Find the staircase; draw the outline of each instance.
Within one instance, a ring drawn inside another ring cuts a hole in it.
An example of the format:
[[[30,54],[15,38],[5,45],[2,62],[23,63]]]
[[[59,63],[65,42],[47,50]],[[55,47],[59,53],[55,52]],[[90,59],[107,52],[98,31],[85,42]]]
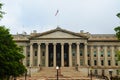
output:
[[[77,79],[78,80],[82,80],[80,79],[85,80],[90,80],[89,77],[84,76],[87,75],[79,71],[76,71],[74,67],[61,67],[61,75],[63,75],[58,77],[61,78],[59,79],[66,80],[66,78],[72,80],[73,80],[74,77],[74,80]],[[56,79],[56,76],[57,72],[55,68],[56,67],[45,67],[47,68],[42,68],[42,70],[37,73],[32,75],[34,77],[43,77],[49,79],[47,80],[52,80]]]
[[[63,76],[59,76],[59,80],[90,80],[90,77],[87,77],[85,73],[80,71],[76,71],[74,67],[61,67],[61,75]],[[39,72],[32,74],[32,76],[31,77],[27,77],[27,80],[56,80],[56,76],[57,72],[55,67],[43,67]],[[19,80],[26,80],[23,78],[18,78],[20,79],[16,79]],[[93,80],[96,80],[94,77]]]

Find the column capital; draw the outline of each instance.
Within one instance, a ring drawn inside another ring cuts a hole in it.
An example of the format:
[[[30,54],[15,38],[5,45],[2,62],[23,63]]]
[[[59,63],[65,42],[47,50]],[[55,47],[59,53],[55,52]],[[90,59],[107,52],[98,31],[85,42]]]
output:
[[[72,45],[72,43],[67,43],[70,45]]]
[[[83,44],[88,45],[88,43],[86,42]]]
[[[62,43],[59,44],[64,45],[63,41]]]
[[[41,45],[41,43],[36,43],[39,45]]]
[[[53,43],[53,45],[57,45],[57,43]]]
[[[45,45],[49,45],[49,43],[45,43]]]
[[[76,42],[77,45],[80,45],[80,42]]]

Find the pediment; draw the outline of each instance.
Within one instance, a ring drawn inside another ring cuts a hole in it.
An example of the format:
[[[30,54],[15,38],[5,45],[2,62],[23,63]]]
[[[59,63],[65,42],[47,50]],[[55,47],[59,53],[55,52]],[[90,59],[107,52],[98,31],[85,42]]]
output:
[[[55,31],[57,32],[54,32],[47,34],[37,37],[38,38],[81,38],[78,36],[67,33],[59,31]]]
[[[54,39],[52,38],[86,38],[86,36],[82,35],[81,34],[72,32],[64,29],[58,28],[55,29],[41,33],[39,33],[33,36],[30,37],[36,39],[49,38],[50,40],[50,38]]]

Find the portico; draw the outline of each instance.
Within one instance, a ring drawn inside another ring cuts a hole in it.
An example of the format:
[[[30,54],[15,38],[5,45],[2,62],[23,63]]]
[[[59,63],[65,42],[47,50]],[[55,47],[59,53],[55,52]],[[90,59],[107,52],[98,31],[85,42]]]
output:
[[[47,42],[45,43],[32,43],[30,46],[30,65],[28,66],[37,66],[42,65],[46,67],[56,67],[57,65],[63,67],[72,67],[76,65],[77,64],[80,65],[80,45],[85,45],[85,43],[78,42],[74,43],[76,42],[68,42],[70,43],[64,42],[66,43],[60,42],[62,43],[58,42],[54,42],[52,43]],[[87,65],[87,57],[85,57],[85,59],[84,64]],[[73,59],[71,58],[74,58],[74,61],[76,64],[73,64]],[[87,46],[84,46],[84,50],[86,49],[85,47]],[[84,57],[87,53],[87,51],[85,55],[84,53]],[[72,52],[77,52],[75,53]],[[35,60],[36,59],[38,60]],[[35,62],[36,61],[38,62]]]

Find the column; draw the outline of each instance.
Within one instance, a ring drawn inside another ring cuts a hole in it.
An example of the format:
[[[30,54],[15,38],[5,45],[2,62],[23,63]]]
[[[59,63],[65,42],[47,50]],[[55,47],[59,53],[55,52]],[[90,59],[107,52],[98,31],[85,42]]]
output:
[[[100,55],[100,46],[97,46],[97,66],[101,66]]]
[[[120,66],[120,61],[116,62],[118,63],[118,66]],[[118,51],[120,51],[120,47],[118,45]]]
[[[104,62],[105,64],[103,65],[108,66],[108,61],[107,52],[107,48],[108,47],[104,46]]]
[[[41,63],[41,46],[40,48],[41,44],[39,42],[38,45],[38,56],[37,54],[38,60],[38,68]]]
[[[33,65],[33,44],[30,44],[30,65],[28,66],[32,67]]]
[[[93,46],[91,46],[90,49],[90,58],[91,64],[90,62],[91,66],[94,66],[94,62],[93,51]]]
[[[46,47],[46,51],[45,60],[45,66],[48,67],[48,43],[45,43]]]
[[[80,53],[79,55],[80,49],[79,50],[80,46],[79,48],[80,43],[76,43],[77,45],[77,63],[79,67],[80,65]]]
[[[72,46],[71,48],[72,44],[73,43],[69,43],[69,66],[72,67],[72,48],[71,50]]]
[[[114,46],[111,46],[111,54],[112,62],[111,63],[113,64],[111,64],[113,68],[115,65],[115,55],[114,50]]]
[[[64,43],[61,43],[61,52],[62,50],[61,62],[62,67],[64,67]]]
[[[26,58],[27,50],[27,46],[24,46],[23,51],[24,49],[24,53],[23,53],[25,57],[23,60],[23,65],[26,66],[26,60],[27,56]]]
[[[87,49],[87,43],[84,43],[84,65],[87,66],[88,66],[88,62]]]
[[[54,60],[53,58],[54,62],[54,67],[56,67],[56,43],[53,43],[54,47],[54,53],[53,51],[54,55]]]

